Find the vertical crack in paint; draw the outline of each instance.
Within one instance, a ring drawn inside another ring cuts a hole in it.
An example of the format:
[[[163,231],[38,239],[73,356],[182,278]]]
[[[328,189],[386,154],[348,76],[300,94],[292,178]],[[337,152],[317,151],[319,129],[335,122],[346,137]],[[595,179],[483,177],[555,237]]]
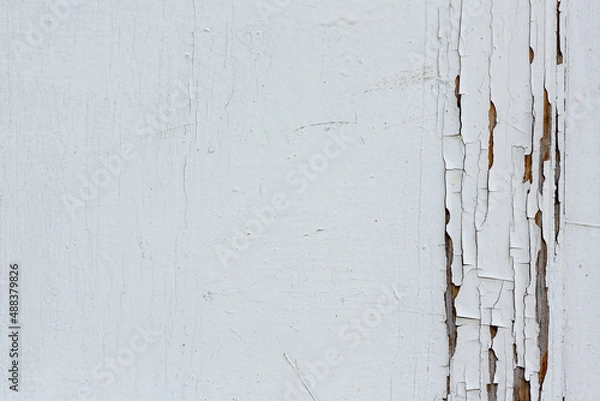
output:
[[[524,158],[524,168],[523,183],[527,182],[532,183],[533,181],[532,158],[533,154],[531,152],[530,154],[526,154]]]
[[[559,191],[560,191],[561,167],[561,153],[559,143],[558,112],[555,117],[555,131],[554,146],[555,150],[554,171],[554,230],[555,238],[554,236],[555,243],[558,243],[559,233],[560,233],[561,213],[561,199]]]
[[[487,391],[488,401],[498,401],[498,385],[495,380],[498,359],[493,347],[494,340],[498,332],[498,327],[491,324],[490,331],[491,343],[488,352],[489,379],[489,382],[486,387]]]
[[[531,401],[530,390],[530,382],[525,379],[525,368],[517,366],[514,371],[514,388],[513,397],[514,401]]]
[[[455,79],[455,94],[457,107],[459,112],[459,116],[460,117],[461,101],[460,86],[460,75],[457,75]],[[460,122],[460,118],[459,117],[459,123]]]
[[[496,127],[497,123],[497,112],[494,103],[490,100],[489,119],[489,132],[488,155],[488,171],[492,168],[494,161],[494,131]]]
[[[539,378],[540,388],[540,400],[541,398],[541,393],[548,366],[548,345],[549,323],[548,289],[546,283],[547,261],[548,255],[547,248],[547,244],[543,236],[543,214],[539,210],[535,218],[535,222],[542,234],[542,239],[536,262],[536,296],[537,301],[536,310],[536,317],[539,327],[538,342],[538,346],[540,350],[540,374]]]
[[[552,132],[552,106],[548,97],[548,91],[544,89],[543,123],[543,135],[540,141],[540,192],[542,192],[545,178],[544,169],[544,162],[549,161],[551,152]]]
[[[557,65],[561,65],[563,62],[563,55],[561,47],[561,34],[560,15],[561,13],[560,8],[561,2],[562,1],[558,0],[556,4],[556,19],[557,23],[556,28],[556,61]]]
[[[535,56],[535,52],[534,51],[531,47],[530,45],[529,50],[529,63],[532,64],[534,60]]]
[[[451,359],[453,357],[456,349],[457,336],[456,315],[455,299],[458,294],[460,288],[453,283],[452,278],[452,264],[454,256],[453,247],[453,243],[450,236],[446,231],[445,238],[446,260],[446,282],[447,286],[445,294],[446,318],[446,325],[449,342],[449,354]],[[450,221],[450,213],[446,209],[447,223]]]
[[[540,398],[542,389],[548,366],[548,352],[549,314],[548,291],[546,280],[548,255],[546,238],[544,237],[543,222],[543,215],[542,211],[538,211],[535,218],[535,223],[539,227],[541,242],[536,261],[536,319],[539,326],[538,345],[540,352],[539,384]],[[544,185],[546,177],[546,173],[544,169],[545,163],[551,159],[552,139],[552,105],[549,100],[547,89],[544,89],[543,106],[543,133],[540,142],[540,170],[539,193],[544,194]]]
[[[555,151],[554,170],[554,219],[555,243],[558,243],[558,239],[560,230],[561,218],[561,200],[560,193],[561,165],[562,160],[560,146],[559,114],[557,108],[555,118],[555,127],[554,131],[555,135],[554,140]],[[563,58],[561,38],[561,0],[558,0],[556,4],[556,41],[557,65],[563,65]]]

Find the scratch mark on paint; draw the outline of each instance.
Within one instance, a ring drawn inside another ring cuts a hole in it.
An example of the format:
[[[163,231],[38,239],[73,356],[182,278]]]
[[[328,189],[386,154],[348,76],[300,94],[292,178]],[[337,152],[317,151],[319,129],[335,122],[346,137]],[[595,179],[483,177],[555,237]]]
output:
[[[296,374],[299,379],[302,383],[304,387],[314,401],[318,401],[317,399],[306,383],[304,379],[300,373],[298,368],[297,363],[293,363],[289,357],[286,353],[282,353],[287,361]]]

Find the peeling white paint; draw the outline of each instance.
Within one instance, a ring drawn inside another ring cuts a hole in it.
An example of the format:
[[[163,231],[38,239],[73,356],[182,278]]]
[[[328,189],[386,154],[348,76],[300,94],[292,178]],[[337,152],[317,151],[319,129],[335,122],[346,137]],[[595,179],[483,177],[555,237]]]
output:
[[[446,112],[459,118],[449,118],[444,130],[444,158],[446,162],[446,206],[449,216],[446,232],[452,246],[447,249],[454,289],[450,286],[446,295],[449,333],[455,337],[456,347],[450,359],[448,400],[561,400],[565,393],[562,371],[564,318],[563,281],[560,246],[563,209],[563,179],[560,174],[563,164],[564,143],[565,65],[565,3],[551,3],[531,0],[508,4],[490,3],[474,18],[469,18],[468,10],[475,7],[472,1],[455,2],[448,13],[446,24],[459,20],[441,58],[448,67],[445,71],[448,81],[455,75],[457,102],[448,95],[445,101]]]
[[[6,28],[0,34],[7,55],[0,60],[3,185],[0,190],[0,318],[8,331],[10,263],[19,264],[19,393],[9,388],[11,337],[1,339],[2,400],[310,400],[565,401],[592,400],[599,391],[597,291],[599,208],[597,110],[599,51],[595,38],[600,6],[591,0],[484,2],[479,0],[377,1],[260,0],[254,3],[206,1],[137,2],[50,0],[33,4],[6,4]]]

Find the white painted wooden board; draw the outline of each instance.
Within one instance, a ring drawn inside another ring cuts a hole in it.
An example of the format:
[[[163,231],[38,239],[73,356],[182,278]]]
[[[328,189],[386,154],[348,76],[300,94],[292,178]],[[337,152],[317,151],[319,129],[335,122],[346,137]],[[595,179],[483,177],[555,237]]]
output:
[[[539,0],[485,3],[478,0],[376,1],[259,0],[254,2],[204,0],[140,2],[49,0],[24,4],[6,3],[2,42],[0,107],[2,182],[0,192],[0,288],[2,400],[52,401],[185,400],[236,401],[323,400],[593,400],[598,392],[596,357],[600,318],[597,313],[598,173],[596,160],[600,154],[595,107],[598,87],[597,4],[590,0],[551,2]]]
[[[597,39],[600,32],[597,22],[600,15],[600,3],[579,1],[570,3],[565,18],[567,26],[568,70],[566,76],[567,83],[565,148],[566,152],[565,171],[565,232],[561,258],[565,272],[564,289],[565,328],[564,359],[565,400],[584,400],[596,398],[600,391],[600,368],[597,362],[599,353],[598,342],[600,338],[600,295],[597,290],[600,277],[598,266],[600,259],[600,168],[598,162],[600,151],[600,117],[597,112],[600,95],[600,45]]]

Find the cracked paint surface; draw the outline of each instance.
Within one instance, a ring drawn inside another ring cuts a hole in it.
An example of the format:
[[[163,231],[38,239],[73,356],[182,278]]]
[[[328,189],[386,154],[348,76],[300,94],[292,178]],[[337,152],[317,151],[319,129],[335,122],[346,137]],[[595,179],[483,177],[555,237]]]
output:
[[[600,2],[589,0],[518,0],[511,2],[471,0],[377,1],[342,0],[174,1],[141,2],[52,0],[6,5],[6,28],[0,32],[6,55],[0,60],[1,104],[0,268],[17,261],[23,270],[24,361],[21,399],[2,386],[0,398],[29,400],[360,401],[594,401],[600,392],[599,348],[600,162],[598,100],[600,96]],[[0,319],[5,317],[8,290],[6,276],[0,276]],[[8,349],[8,338],[3,334],[0,347]]]
[[[445,111],[443,154],[446,168],[446,248],[447,262],[446,321],[450,350],[447,400],[562,400],[566,393],[564,377],[564,266],[562,258],[564,199],[564,168],[566,83],[565,78],[565,2],[547,2],[531,0],[505,4],[496,2],[483,5],[470,1],[452,1],[444,23],[455,28],[444,39],[439,59],[449,82],[454,77],[454,95],[442,99]]]

